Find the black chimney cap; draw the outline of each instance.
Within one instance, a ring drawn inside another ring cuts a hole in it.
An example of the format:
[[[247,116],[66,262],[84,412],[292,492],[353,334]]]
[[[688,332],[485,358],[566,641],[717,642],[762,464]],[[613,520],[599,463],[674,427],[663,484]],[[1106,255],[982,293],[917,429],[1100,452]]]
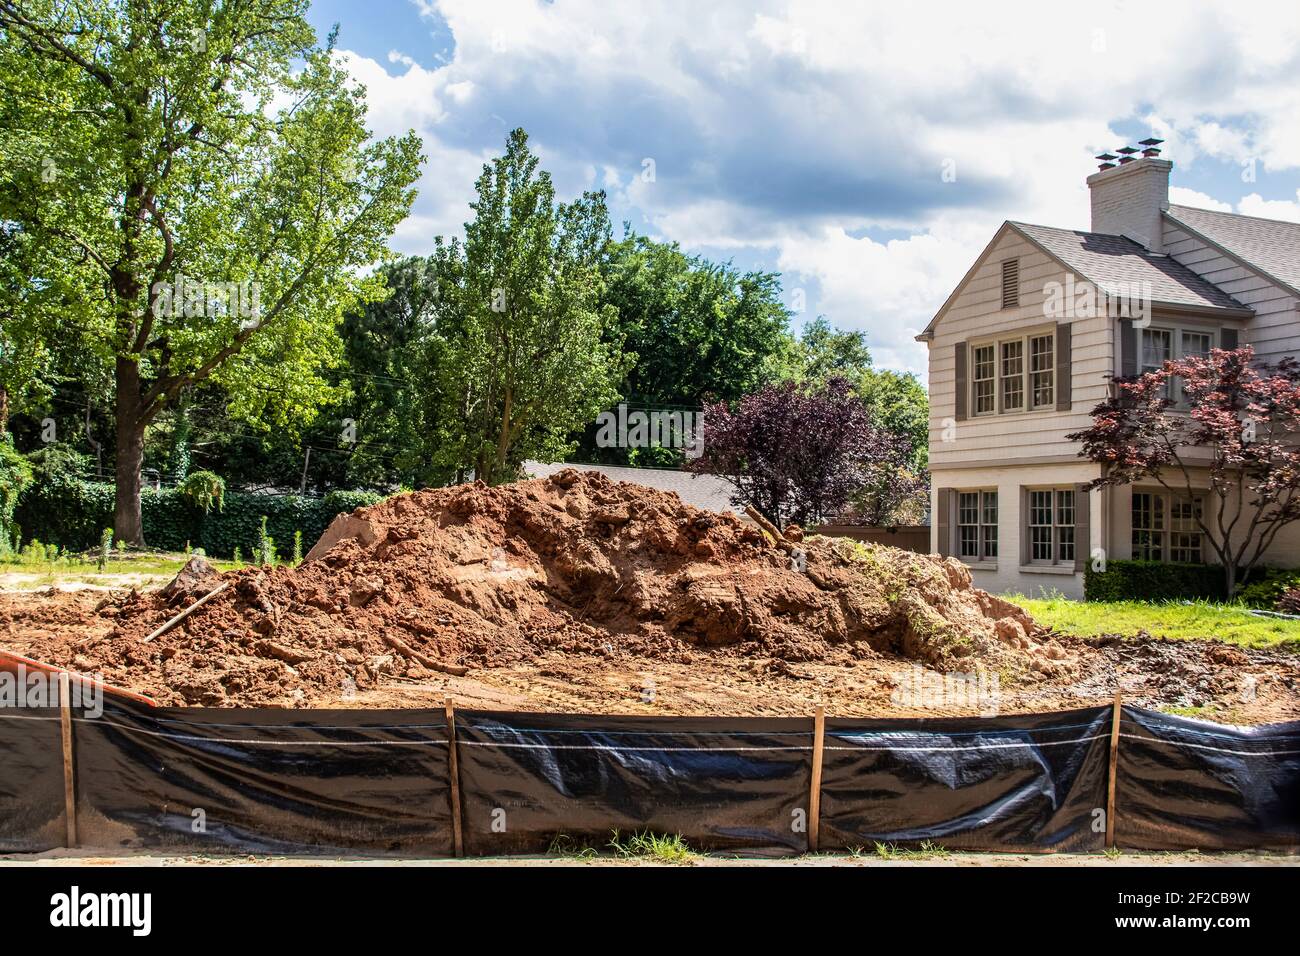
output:
[[[1158,138],[1150,137],[1139,142],[1139,145],[1150,147],[1158,146],[1164,142],[1164,140]]]
[[[1139,152],[1136,148],[1130,146],[1126,146],[1119,149],[1118,148],[1118,152],[1127,156]]]
[[[1103,153],[1095,157],[1096,159],[1108,162],[1112,161],[1118,158],[1116,155],[1109,153]]]

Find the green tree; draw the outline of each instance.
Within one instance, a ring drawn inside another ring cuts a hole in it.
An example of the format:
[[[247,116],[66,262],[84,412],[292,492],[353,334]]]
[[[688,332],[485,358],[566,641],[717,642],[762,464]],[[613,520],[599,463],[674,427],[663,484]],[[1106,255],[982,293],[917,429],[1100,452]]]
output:
[[[613,330],[614,308],[600,303],[603,287],[599,265],[609,242],[609,223],[603,193],[587,193],[570,204],[557,204],[551,179],[528,149],[526,133],[519,128],[510,134],[505,154],[485,166],[476,186],[473,220],[465,224],[465,243],[438,237],[432,258],[438,285],[435,311],[437,332],[425,350],[425,390],[431,461],[437,466],[459,472],[472,467],[477,477],[492,484],[515,479],[525,458],[560,459],[571,447],[567,437],[613,400],[625,367]]]
[[[729,263],[718,264],[684,253],[676,243],[661,243],[631,233],[612,246],[604,270],[608,289],[603,300],[618,310],[617,331],[628,349],[638,357],[623,383],[622,392],[629,400],[665,406],[700,406],[707,398],[734,401],[773,380],[774,361],[787,346],[789,313],[779,300],[781,288],[776,273],[740,272]]]
[[[76,4],[49,0],[0,0],[0,75],[8,121],[0,133],[0,220],[11,224],[35,266],[22,296],[57,295],[67,306],[60,319],[112,373],[114,387],[116,494],[114,529],[119,542],[142,544],[140,486],[146,428],[189,387],[211,381],[229,393],[231,412],[244,420],[293,429],[331,394],[321,368],[339,360],[338,322],[344,311],[381,293],[381,280],[363,269],[384,256],[386,240],[409,210],[421,159],[416,135],[368,142],[363,94],[332,61],[333,36],[322,49],[304,16],[308,0],[161,0]]]
[[[836,329],[822,316],[804,326],[796,346],[790,376],[805,382],[823,382],[832,377],[843,377],[852,383],[853,390],[868,408],[873,425],[906,438],[913,451],[908,457],[909,466],[922,471],[928,466],[928,393],[914,374],[875,367],[863,332]]]

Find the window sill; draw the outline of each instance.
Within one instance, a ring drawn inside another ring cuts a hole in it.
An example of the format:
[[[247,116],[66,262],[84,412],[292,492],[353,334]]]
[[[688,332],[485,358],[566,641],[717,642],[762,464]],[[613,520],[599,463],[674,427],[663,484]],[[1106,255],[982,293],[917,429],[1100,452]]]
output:
[[[1027,573],[1038,574],[1061,575],[1073,575],[1078,573],[1072,565],[1031,565],[1021,565],[1020,570]]]
[[[999,568],[997,562],[974,562],[962,559],[958,559],[971,570],[995,571]]]
[[[976,421],[994,421],[1013,420],[1045,415],[1054,412],[1065,414],[1064,410],[1059,410],[1054,406],[1046,406],[1026,411],[1021,411],[986,413],[977,413],[969,415],[967,420]]]

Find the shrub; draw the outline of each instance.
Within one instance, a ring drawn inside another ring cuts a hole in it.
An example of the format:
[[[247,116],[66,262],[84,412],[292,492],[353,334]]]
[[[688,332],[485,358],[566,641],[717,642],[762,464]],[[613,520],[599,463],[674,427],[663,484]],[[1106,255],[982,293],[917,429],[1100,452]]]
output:
[[[1257,568],[1252,572],[1249,582],[1238,590],[1237,601],[1247,606],[1270,610],[1276,608],[1281,597],[1288,591],[1300,587],[1300,570],[1276,568]]]
[[[1276,609],[1283,613],[1300,615],[1300,587],[1292,587],[1283,593],[1276,603]]]
[[[1110,602],[1132,600],[1155,601],[1192,600],[1198,599],[1223,600],[1225,596],[1224,572],[1216,565],[1166,563],[1161,562],[1126,560],[1109,560],[1104,571],[1096,571],[1089,567],[1085,572],[1085,600]]]
[[[213,557],[230,558],[238,547],[246,555],[260,543],[263,515],[267,520],[266,535],[287,543],[300,530],[304,541],[314,543],[335,516],[381,500],[383,496],[372,492],[334,491],[321,498],[259,492],[225,492],[222,509],[205,512],[178,488],[145,489],[141,495],[145,540],[150,547],[179,552],[189,544]],[[62,546],[66,551],[85,551],[97,547],[102,529],[113,524],[114,492],[112,484],[82,481],[65,473],[39,477],[22,493],[15,517],[21,528],[38,529],[42,538]]]
[[[225,491],[225,481],[213,472],[206,470],[192,472],[179,486],[180,493],[191,502],[202,509],[205,514],[211,511],[214,505],[219,512],[223,510]]]
[[[102,530],[99,546],[99,553],[97,563],[97,568],[101,573],[105,570],[110,559],[112,551],[113,537],[114,533],[112,527],[107,527]]]

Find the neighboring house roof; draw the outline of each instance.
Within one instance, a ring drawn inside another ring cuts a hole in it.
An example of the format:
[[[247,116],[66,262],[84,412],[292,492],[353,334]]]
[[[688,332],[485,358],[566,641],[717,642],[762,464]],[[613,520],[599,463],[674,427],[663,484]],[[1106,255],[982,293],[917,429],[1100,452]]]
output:
[[[1167,255],[1152,253],[1135,241],[1123,236],[1086,232],[1008,221],[1001,228],[918,338],[927,338],[958,294],[1006,230],[1014,230],[1062,266],[1106,292],[1119,293],[1136,283],[1150,283],[1153,303],[1197,309],[1227,310],[1245,317],[1254,313],[1218,287]]]
[[[1291,293],[1300,296],[1300,223],[1273,220],[1171,204],[1165,214],[1174,222],[1243,264],[1286,286]]]
[[[523,464],[527,474],[540,478],[548,477],[566,468],[598,472],[613,480],[628,482],[663,491],[675,492],[684,503],[706,510],[742,512],[729,500],[735,489],[728,481],[713,475],[698,475],[676,470],[622,467],[584,464],[548,463],[528,461]]]

